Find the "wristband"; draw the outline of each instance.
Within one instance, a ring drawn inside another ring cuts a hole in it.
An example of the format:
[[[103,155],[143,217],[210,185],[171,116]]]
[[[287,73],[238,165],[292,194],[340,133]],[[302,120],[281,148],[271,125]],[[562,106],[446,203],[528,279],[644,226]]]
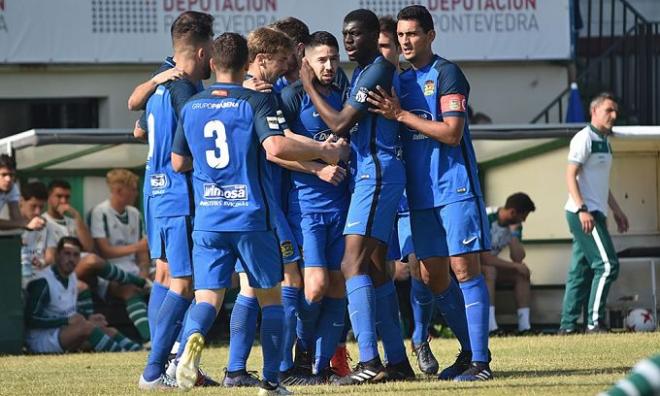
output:
[[[581,212],[589,212],[589,211],[586,205],[584,204],[582,205],[581,205],[578,209],[576,213],[579,214]]]
[[[516,230],[511,232],[511,236],[520,239],[521,235],[521,231],[520,230]]]

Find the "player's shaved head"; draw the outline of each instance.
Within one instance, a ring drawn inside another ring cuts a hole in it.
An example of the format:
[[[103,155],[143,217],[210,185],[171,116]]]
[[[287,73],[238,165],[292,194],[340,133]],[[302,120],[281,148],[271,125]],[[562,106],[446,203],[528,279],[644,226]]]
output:
[[[184,47],[196,47],[204,43],[213,38],[213,25],[214,17],[205,13],[194,11],[186,11],[178,16],[173,23],[171,27],[171,34],[174,50]]]
[[[345,17],[343,23],[346,24],[353,22],[359,22],[364,29],[368,32],[373,33],[378,33],[380,30],[380,26],[378,18],[375,13],[369,10],[365,9],[358,9],[348,13]]]
[[[212,58],[216,69],[224,71],[239,71],[245,68],[247,64],[249,54],[247,40],[241,35],[237,33],[230,33],[228,32],[221,35],[214,40],[212,52]]]
[[[422,29],[425,33],[429,32],[430,30],[434,30],[434,25],[432,17],[430,13],[426,7],[419,5],[412,5],[404,8],[398,13],[397,18],[399,20],[412,20],[417,21]]]
[[[247,40],[249,52],[249,62],[252,63],[254,61],[258,54],[271,55],[286,53],[290,53],[293,49],[293,42],[286,34],[278,30],[266,27],[262,27],[254,30],[248,36]]]
[[[286,34],[296,45],[300,43],[306,44],[309,37],[310,33],[308,26],[302,21],[294,17],[287,17],[274,22],[271,26],[275,29],[279,30]]]

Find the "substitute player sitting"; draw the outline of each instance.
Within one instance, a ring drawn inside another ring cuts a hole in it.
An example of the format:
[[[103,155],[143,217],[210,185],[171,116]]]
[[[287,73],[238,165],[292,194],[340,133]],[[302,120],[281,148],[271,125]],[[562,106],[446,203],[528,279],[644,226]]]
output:
[[[62,353],[68,351],[110,351],[139,350],[142,346],[131,341],[116,330],[107,326],[104,316],[100,314],[93,314],[86,318],[77,311],[79,285],[74,270],[80,259],[82,245],[76,237],[64,237],[57,243],[55,263],[37,274],[35,279],[30,282],[27,287],[26,312],[27,333],[26,342],[29,350],[35,353]]]
[[[273,228],[272,206],[275,199],[272,186],[266,172],[266,154],[286,160],[310,160],[318,158],[318,150],[309,150],[307,146],[295,140],[284,137],[277,114],[276,103],[273,96],[246,89],[239,85],[244,81],[248,55],[247,41],[236,33],[226,33],[214,40],[212,61],[217,83],[195,96],[184,106],[173,146],[172,165],[177,172],[193,169],[192,177],[195,202],[195,221],[193,231],[193,268],[196,304],[189,313],[183,332],[186,346],[177,368],[176,378],[180,388],[189,389],[194,384],[206,334],[212,325],[223,300],[225,288],[230,287],[236,261],[240,260],[262,308],[261,339],[264,360],[263,377],[260,394],[291,394],[279,384],[278,374],[281,355],[281,341],[284,316],[279,285],[283,277],[278,243]],[[331,145],[324,142],[322,151],[333,151]]]

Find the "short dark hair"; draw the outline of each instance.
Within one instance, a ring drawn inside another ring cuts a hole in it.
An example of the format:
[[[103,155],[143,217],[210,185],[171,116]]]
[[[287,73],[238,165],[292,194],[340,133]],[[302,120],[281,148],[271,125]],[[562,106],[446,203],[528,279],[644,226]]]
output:
[[[47,191],[49,195],[50,195],[55,188],[60,188],[68,190],[72,190],[70,183],[65,180],[60,179],[56,179],[51,181],[48,185]]]
[[[399,44],[397,36],[397,22],[391,16],[387,15],[388,16],[383,16],[379,18],[380,32],[381,33],[389,34],[393,39],[397,48],[399,48]]]
[[[368,32],[377,33],[380,31],[380,26],[378,18],[375,13],[367,9],[357,9],[348,13],[345,17],[343,23],[345,24],[357,21],[361,22],[363,26]]]
[[[305,48],[310,48],[317,47],[322,45],[326,45],[334,48],[339,50],[339,45],[337,40],[334,35],[326,31],[318,31],[311,34]]]
[[[28,200],[34,198],[45,201],[48,199],[48,192],[46,187],[43,182],[37,181],[33,181],[21,186],[20,188],[21,196],[24,200]]]
[[[406,7],[399,11],[397,18],[399,20],[415,20],[421,25],[422,29],[425,33],[431,30],[434,30],[434,26],[433,19],[430,13],[426,7],[419,5],[412,5]]]
[[[217,37],[213,43],[212,56],[215,66],[221,69],[235,71],[243,69],[247,63],[249,54],[247,40],[241,35],[237,33],[227,32]]]
[[[12,171],[16,171],[16,162],[15,158],[7,154],[0,154],[0,168],[7,168]]]
[[[508,197],[505,203],[505,208],[508,209],[514,208],[517,212],[522,213],[533,212],[536,208],[534,203],[528,195],[522,192],[518,192],[513,194]]]
[[[82,245],[79,239],[75,237],[71,236],[63,236],[58,242],[56,248],[56,252],[58,253],[62,251],[64,247],[65,244],[69,244],[74,245],[78,247],[81,252],[83,249]]]
[[[270,26],[286,34],[294,43],[296,45],[300,43],[307,44],[310,34],[309,27],[302,21],[294,17],[286,17],[275,22]]]
[[[214,16],[205,13],[194,11],[186,11],[179,15],[174,21],[171,27],[171,37],[174,45],[181,43],[191,45],[196,45],[212,38],[213,36],[213,26]]]

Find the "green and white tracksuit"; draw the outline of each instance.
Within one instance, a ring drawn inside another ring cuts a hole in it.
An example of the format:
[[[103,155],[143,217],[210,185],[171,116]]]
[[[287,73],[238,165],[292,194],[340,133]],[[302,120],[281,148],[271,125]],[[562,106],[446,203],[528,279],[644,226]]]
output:
[[[594,218],[595,224],[593,231],[588,235],[583,232],[577,211],[579,207],[570,196],[565,206],[567,222],[573,237],[572,258],[567,280],[562,312],[561,329],[575,329],[584,308],[587,313],[587,327],[592,328],[605,320],[605,306],[610,286],[618,276],[619,262],[607,227],[606,220],[609,191],[609,177],[612,161],[612,151],[606,137],[589,125],[575,135],[571,141],[568,159],[570,163],[579,164],[580,168],[577,178],[578,186],[585,204]]]

